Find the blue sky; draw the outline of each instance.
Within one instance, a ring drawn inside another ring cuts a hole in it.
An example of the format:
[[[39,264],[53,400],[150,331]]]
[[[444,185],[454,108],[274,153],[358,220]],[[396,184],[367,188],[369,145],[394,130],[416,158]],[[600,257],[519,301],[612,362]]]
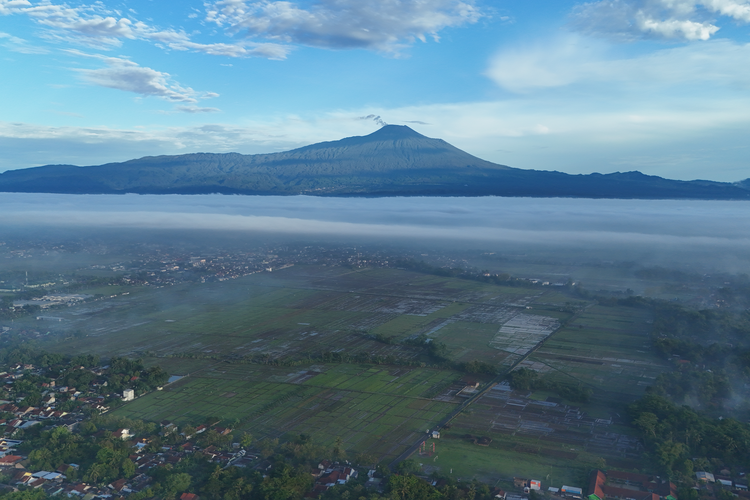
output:
[[[750,177],[750,0],[596,0],[588,2],[561,0],[386,0],[294,0],[116,1],[0,0],[0,171],[52,163],[91,165],[149,155],[212,152],[266,153],[375,131],[380,123],[405,124],[430,137],[439,137],[481,158],[515,167],[581,173],[637,170],[671,178],[734,181]]]

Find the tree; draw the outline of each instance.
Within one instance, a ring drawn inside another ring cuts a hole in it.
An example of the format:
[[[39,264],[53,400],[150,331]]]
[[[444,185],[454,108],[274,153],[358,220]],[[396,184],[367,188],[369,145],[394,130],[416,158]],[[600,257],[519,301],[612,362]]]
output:
[[[168,476],[165,482],[165,487],[168,493],[175,494],[183,492],[187,490],[190,486],[192,479],[190,474],[184,473],[171,474],[173,475]]]
[[[49,470],[54,469],[52,462],[53,456],[52,451],[46,448],[37,448],[29,453],[30,466],[34,469],[45,470]]]
[[[659,421],[658,417],[654,414],[650,412],[644,412],[633,422],[640,430],[649,435],[656,438],[656,428]]]
[[[122,473],[123,477],[127,478],[131,478],[135,475],[136,467],[135,463],[129,459],[123,460],[121,465]]]
[[[346,453],[343,447],[343,442],[341,437],[336,437],[332,450],[332,456],[336,459],[340,459],[345,457]]]
[[[395,468],[395,472],[399,474],[405,475],[412,474],[416,474],[421,472],[421,467],[418,462],[413,459],[406,459],[397,464]]]
[[[388,481],[388,490],[392,498],[399,500],[436,500],[442,498],[443,495],[426,482],[410,474],[405,475],[392,475]]]
[[[688,451],[686,445],[672,441],[664,441],[657,446],[657,458],[660,464],[664,466],[668,473],[672,472],[675,462],[685,455]]]

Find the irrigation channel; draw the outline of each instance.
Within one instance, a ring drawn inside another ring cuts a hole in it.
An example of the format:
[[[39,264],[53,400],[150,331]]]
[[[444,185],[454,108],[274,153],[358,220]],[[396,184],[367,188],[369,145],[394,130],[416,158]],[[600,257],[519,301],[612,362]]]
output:
[[[522,357],[515,362],[506,370],[494,378],[480,391],[467,400],[440,422],[432,430],[441,430],[463,412],[472,404],[480,399],[492,389],[496,385],[504,380],[507,375],[528,358],[550,338],[565,327],[566,325],[572,323],[583,312],[591,306],[589,305],[579,311],[570,318],[555,331],[540,341]],[[418,450],[426,438],[422,437],[388,465],[392,471],[401,462],[407,459]]]

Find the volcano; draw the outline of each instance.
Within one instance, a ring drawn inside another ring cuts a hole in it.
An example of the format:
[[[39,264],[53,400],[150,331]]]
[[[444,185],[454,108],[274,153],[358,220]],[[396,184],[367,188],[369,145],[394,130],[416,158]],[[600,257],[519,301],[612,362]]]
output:
[[[571,175],[554,171],[525,170],[492,163],[473,156],[439,139],[428,138],[407,126],[387,125],[372,134],[314,144],[285,152],[254,155],[201,153],[149,157],[96,166],[51,165],[7,171],[0,175],[0,191],[87,194],[137,193],[144,194],[191,194],[214,193],[260,195],[380,196],[519,196],[542,197],[631,198],[750,199],[750,182],[726,183],[706,181],[679,181],[633,172],[607,174]]]

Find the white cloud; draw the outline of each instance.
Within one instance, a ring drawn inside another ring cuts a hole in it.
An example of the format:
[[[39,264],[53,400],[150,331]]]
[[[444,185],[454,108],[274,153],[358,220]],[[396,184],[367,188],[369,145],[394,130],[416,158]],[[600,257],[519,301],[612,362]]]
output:
[[[601,0],[582,4],[573,9],[572,25],[584,33],[602,35],[625,39],[651,38],[694,41],[710,39],[720,28],[714,19],[708,18],[711,14],[730,18],[735,21],[746,23],[750,22],[750,1],[746,0]]]
[[[294,2],[280,1],[222,0],[206,4],[207,20],[226,27],[230,33],[244,33],[251,37],[324,48],[343,49],[366,48],[394,53],[417,40],[426,41],[427,36],[437,40],[439,32],[445,28],[459,26],[476,22],[483,15],[471,0],[382,0],[378,2],[365,2],[358,0],[319,0],[306,9]]]
[[[0,15],[10,15],[30,6],[32,4],[27,0],[0,0]]]
[[[10,50],[16,52],[24,54],[45,54],[49,52],[46,48],[31,45],[28,41],[4,32],[0,32],[0,43]]]
[[[200,43],[195,41],[185,32],[172,29],[161,29],[138,20],[120,16],[121,12],[108,10],[100,3],[72,7],[65,4],[56,4],[49,1],[38,2],[33,4],[27,0],[0,0],[0,15],[9,15],[16,14],[28,16],[48,30],[41,35],[49,41],[78,44],[104,49],[121,46],[123,39],[135,39],[148,41],[164,48],[175,50],[200,52],[211,55],[239,58],[256,57],[275,59],[284,59],[290,51],[290,47],[275,43],[254,43],[244,40],[228,43]]]
[[[607,44],[579,36],[564,36],[530,46],[503,50],[493,57],[486,74],[500,86],[512,92],[525,93],[547,88],[560,87],[573,84],[588,86],[606,84],[608,92],[621,91],[628,88],[647,89],[697,85],[710,83],[727,87],[750,88],[750,66],[746,63],[750,58],[750,44],[740,44],[726,40],[713,40],[703,44],[664,49],[631,58],[614,59],[609,56]]]
[[[210,107],[188,106],[177,106],[176,108],[178,111],[193,114],[218,112],[221,111],[217,108]]]
[[[701,23],[685,20],[680,20],[672,19],[665,21],[656,20],[643,16],[638,16],[638,21],[641,31],[657,35],[658,37],[669,38],[683,38],[687,40],[708,40],[719,28],[708,23]]]
[[[169,74],[140,66],[136,63],[123,58],[89,55],[74,51],[67,51],[74,53],[102,60],[106,63],[106,68],[92,69],[76,69],[84,81],[91,84],[139,94],[145,96],[153,96],[176,102],[197,103],[198,98],[209,98],[219,96],[213,92],[199,93],[190,88],[183,87],[176,83],[172,82]]]
[[[125,17],[117,10],[108,10],[101,2],[71,6],[44,0],[33,3],[27,0],[0,0],[0,15],[27,15],[48,30],[41,35],[50,41],[81,44],[102,49],[120,46],[125,39],[145,40],[167,49],[199,52],[211,55],[238,58],[256,57],[272,59],[285,59],[295,44],[338,49],[363,48],[395,53],[417,40],[426,41],[427,36],[437,40],[440,30],[476,22],[482,15],[472,0],[384,0],[375,4],[356,0],[320,0],[307,9],[288,1],[223,0],[206,4],[206,20],[226,27],[230,35],[242,32],[259,41],[251,41],[247,38],[223,43],[201,43],[182,30],[163,29],[135,19],[132,12]]]
[[[750,22],[750,3],[746,0],[702,0],[701,4],[710,10],[719,14],[731,17],[739,21]]]
[[[586,77],[592,72],[596,71],[595,64],[601,62],[603,49],[600,44],[596,44],[578,36],[566,36],[540,42],[524,47],[512,47],[503,49],[492,58],[486,74],[500,86],[512,92],[523,93],[538,89],[564,86]]]

